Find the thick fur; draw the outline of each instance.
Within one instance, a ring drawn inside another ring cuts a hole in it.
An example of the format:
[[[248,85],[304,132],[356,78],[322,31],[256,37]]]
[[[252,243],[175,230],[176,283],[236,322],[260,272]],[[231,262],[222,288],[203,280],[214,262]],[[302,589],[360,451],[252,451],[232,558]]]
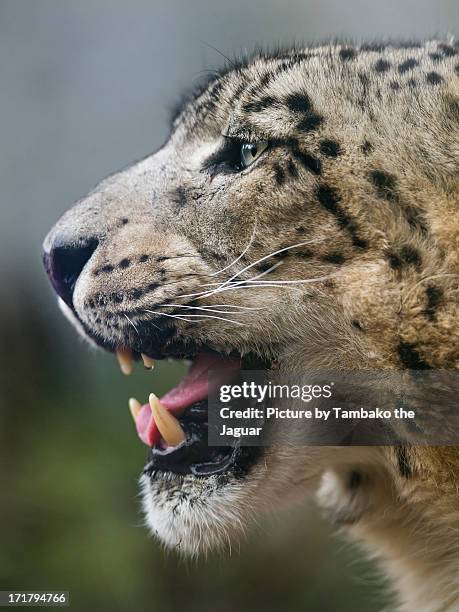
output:
[[[77,280],[73,301],[75,312],[86,332],[108,346],[148,347],[166,328],[171,340],[209,345],[220,351],[256,352],[273,360],[281,371],[300,372],[308,368],[455,369],[459,367],[459,189],[459,49],[453,42],[431,41],[417,45],[322,46],[258,55],[227,69],[194,92],[175,116],[169,141],[156,153],[105,180],[58,222],[45,241],[46,251],[59,244],[83,244],[94,238],[99,244]],[[205,479],[162,475],[141,477],[147,525],[167,544],[195,554],[234,538],[261,511],[312,491],[330,518],[365,540],[371,553],[381,556],[399,591],[401,610],[459,610],[459,474],[459,451],[454,447],[306,448],[270,448],[244,479],[230,475]],[[269,141],[270,145],[250,167],[239,172],[227,171],[219,154],[230,136],[248,142]],[[218,293],[193,296],[239,273],[238,280],[247,280],[266,272],[263,281],[314,280],[307,284],[240,286]],[[170,303],[227,310],[217,318],[185,317],[203,311],[177,308]],[[301,245],[247,268],[270,253],[296,244]]]

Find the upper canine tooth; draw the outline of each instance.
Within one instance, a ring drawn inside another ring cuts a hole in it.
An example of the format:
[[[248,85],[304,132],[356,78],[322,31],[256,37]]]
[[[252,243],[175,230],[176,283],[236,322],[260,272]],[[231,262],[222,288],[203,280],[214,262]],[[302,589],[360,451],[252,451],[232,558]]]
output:
[[[116,354],[122,373],[126,375],[131,375],[133,368],[133,360],[132,353],[131,349],[127,348],[123,348],[121,349],[117,349]]]
[[[137,418],[142,408],[141,404],[138,400],[134,398],[130,398],[129,401],[129,408],[132,416],[135,423],[137,422]]]
[[[154,393],[149,394],[149,401],[153,417],[155,422],[162,437],[168,446],[175,447],[186,439],[185,434],[177,418],[164,407]]]
[[[155,366],[155,360],[146,355],[142,353],[141,355],[145,368],[149,369],[153,369]]]

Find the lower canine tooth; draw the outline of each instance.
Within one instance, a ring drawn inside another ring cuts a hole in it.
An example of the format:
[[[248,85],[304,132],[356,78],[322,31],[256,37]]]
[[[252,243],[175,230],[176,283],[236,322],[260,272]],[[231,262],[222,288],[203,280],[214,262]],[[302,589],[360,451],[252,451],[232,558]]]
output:
[[[153,369],[155,366],[155,360],[151,358],[144,354],[141,354],[141,355],[145,368],[149,369]]]
[[[187,438],[177,418],[164,407],[152,392],[149,397],[149,401],[153,417],[160,433],[168,446],[173,447],[177,446]]]
[[[137,418],[142,408],[141,404],[138,400],[134,398],[130,398],[129,401],[129,408],[132,416],[135,423],[137,422]]]
[[[117,349],[116,354],[122,373],[129,376],[132,372],[133,366],[133,360],[132,353],[131,349],[127,348]]]

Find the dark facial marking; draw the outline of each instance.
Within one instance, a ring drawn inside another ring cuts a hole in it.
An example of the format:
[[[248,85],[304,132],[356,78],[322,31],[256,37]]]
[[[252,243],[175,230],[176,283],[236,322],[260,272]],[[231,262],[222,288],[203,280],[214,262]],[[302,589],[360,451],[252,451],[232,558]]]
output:
[[[426,315],[429,320],[434,321],[436,318],[437,310],[443,298],[443,291],[440,287],[430,286],[426,288],[427,306],[425,312]]]
[[[427,74],[426,79],[427,83],[434,85],[441,84],[444,80],[442,76],[436,72],[432,71]]]
[[[401,86],[400,85],[397,81],[391,81],[390,86],[391,89],[395,91],[396,91],[400,90]]]
[[[367,140],[366,140],[362,143],[361,148],[361,149],[364,155],[368,155],[373,149],[373,145]]]
[[[341,253],[337,252],[333,252],[323,256],[321,259],[326,263],[330,263],[338,265],[342,265],[345,261],[345,258]]]
[[[321,161],[315,157],[307,153],[302,152],[298,149],[293,149],[292,153],[297,161],[301,163],[303,167],[310,171],[316,175],[320,175],[322,168]]]
[[[243,105],[243,110],[247,112],[260,112],[276,104],[276,99],[271,96],[267,96],[259,100],[250,102]]]
[[[370,177],[376,189],[378,196],[384,198],[388,200],[393,201],[397,200],[398,198],[396,191],[396,182],[395,177],[383,171],[375,170],[370,173]]]
[[[412,69],[418,65],[418,61],[413,58],[411,58],[398,65],[398,73],[403,74]]]
[[[124,258],[119,262],[119,266],[121,269],[125,269],[130,266],[131,262],[128,258]]]
[[[374,67],[375,71],[381,73],[388,71],[391,65],[388,61],[383,59],[379,59],[375,64]]]
[[[312,106],[311,102],[309,98],[306,94],[302,94],[296,93],[288,96],[286,100],[286,104],[289,109],[294,112],[300,112],[307,113],[312,110]]]
[[[352,489],[357,489],[362,483],[362,474],[359,472],[354,470],[350,472],[349,481],[349,488]]]
[[[397,459],[399,472],[402,477],[406,478],[410,478],[412,475],[412,469],[408,457],[407,447],[400,446],[402,447],[397,447],[396,454],[397,452]]]
[[[297,127],[300,130],[304,132],[310,132],[316,130],[324,121],[323,117],[315,113],[311,113],[305,117],[298,122]]]
[[[389,250],[386,254],[390,267],[395,270],[401,270],[405,265],[409,266],[410,265],[415,267],[419,271],[422,264],[422,258],[419,252],[412,245],[404,245],[398,250]]]
[[[126,225],[129,221],[129,219],[127,218],[122,218],[121,221],[122,225]]]
[[[318,200],[325,210],[335,217],[340,228],[347,230],[351,237],[353,245],[360,249],[364,249],[368,246],[366,240],[362,239],[358,236],[357,228],[355,223],[341,207],[339,197],[335,189],[327,185],[320,185],[316,192]]]
[[[432,369],[424,360],[420,355],[418,350],[415,344],[403,341],[398,344],[397,350],[399,357],[400,362],[403,367],[407,369],[417,370],[421,370]]]
[[[295,164],[292,159],[289,159],[287,163],[287,170],[290,175],[295,178],[298,177],[298,170]]]
[[[355,50],[351,48],[345,48],[340,50],[339,54],[342,60],[344,61],[348,61],[354,59],[357,55]]]
[[[149,260],[149,255],[145,254],[141,254],[143,255],[139,256],[139,262],[142,263],[143,263]]]
[[[274,170],[276,183],[280,186],[284,184],[285,182],[285,173],[283,169],[279,164],[275,164],[274,166]]]
[[[356,329],[360,331],[364,330],[363,329],[361,323],[357,320],[355,319],[351,321],[351,325]]]
[[[438,53],[429,53],[429,57],[435,62],[439,62],[442,58],[442,56]]]
[[[455,67],[455,71],[458,76],[459,76],[459,62]]]
[[[416,79],[412,78],[411,77],[408,81],[408,86],[413,89],[416,88],[417,84],[417,83]]]
[[[320,149],[321,153],[329,157],[337,157],[341,152],[339,144],[335,141],[327,139],[320,142]]]

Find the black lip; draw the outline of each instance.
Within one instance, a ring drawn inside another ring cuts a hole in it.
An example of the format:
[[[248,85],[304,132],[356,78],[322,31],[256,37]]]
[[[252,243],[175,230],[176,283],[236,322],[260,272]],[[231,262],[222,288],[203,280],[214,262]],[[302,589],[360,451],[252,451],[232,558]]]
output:
[[[243,477],[261,455],[261,447],[242,447],[236,444],[231,446],[209,446],[207,440],[207,417],[208,405],[207,400],[202,400],[189,407],[179,419],[186,434],[186,440],[181,444],[173,449],[161,449],[156,447],[150,448],[148,462],[143,472],[153,478],[160,473],[172,473],[183,476],[189,474],[199,477],[206,477],[231,473],[236,477]]]

